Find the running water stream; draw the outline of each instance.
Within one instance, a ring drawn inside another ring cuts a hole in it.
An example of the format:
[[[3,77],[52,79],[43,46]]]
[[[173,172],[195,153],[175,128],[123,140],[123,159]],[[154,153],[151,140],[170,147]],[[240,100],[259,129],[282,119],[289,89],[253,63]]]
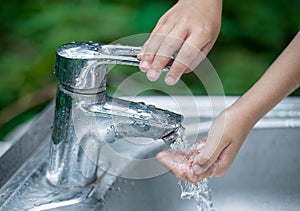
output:
[[[208,181],[209,180],[205,179],[194,184],[182,179],[181,178],[178,182],[178,183],[181,189],[181,198],[184,199],[189,199],[187,200],[194,199],[197,203],[197,210],[200,211],[216,211],[213,207],[212,199],[211,194],[212,196],[212,192],[208,185]],[[192,152],[195,148],[199,149],[199,144],[201,149],[204,145],[204,143],[197,144],[191,145],[183,138],[179,137],[181,138],[177,138],[175,142],[170,146],[173,152],[183,152],[187,154]]]

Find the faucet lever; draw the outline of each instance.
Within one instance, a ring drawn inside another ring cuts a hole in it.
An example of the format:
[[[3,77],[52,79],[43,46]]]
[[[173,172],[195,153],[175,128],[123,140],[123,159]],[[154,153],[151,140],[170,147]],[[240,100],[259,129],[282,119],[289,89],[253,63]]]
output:
[[[130,46],[117,44],[113,45],[111,44],[107,44],[109,45],[102,45],[101,48],[102,49],[101,53],[105,53],[106,58],[111,61],[108,61],[114,63],[114,61],[118,64],[122,64],[134,66],[138,66],[140,62],[140,61],[137,57],[138,55],[141,51],[142,47]],[[167,64],[163,70],[164,71],[169,71],[170,68],[174,61],[174,57],[172,56]]]
[[[116,44],[104,44],[106,45],[102,45],[101,48],[102,49],[104,50],[105,54],[114,55],[126,55],[137,56],[140,52],[142,48],[138,46],[132,46]]]
[[[55,74],[62,85],[71,90],[79,90],[90,93],[95,91],[104,90],[106,78],[107,68],[107,64],[117,64],[133,66],[139,66],[140,61],[137,57],[141,50],[141,47],[137,47],[117,44],[104,44],[90,41],[88,42],[73,42],[60,46],[57,50],[56,64],[55,67]],[[168,71],[174,61],[174,57],[172,57],[164,69],[164,71]]]

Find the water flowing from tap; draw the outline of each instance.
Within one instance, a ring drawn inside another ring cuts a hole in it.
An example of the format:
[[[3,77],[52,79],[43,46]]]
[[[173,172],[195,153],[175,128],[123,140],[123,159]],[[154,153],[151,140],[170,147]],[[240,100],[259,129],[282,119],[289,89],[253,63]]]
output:
[[[194,199],[197,203],[197,207],[198,211],[216,211],[213,207],[212,196],[212,192],[208,185],[208,181],[207,179],[203,179],[202,181],[197,182],[197,184],[193,184],[185,180],[180,179],[182,180],[178,180],[178,183],[181,189],[181,198],[184,199]],[[188,143],[184,137],[183,135],[182,137],[178,137],[170,146],[173,152],[174,151],[180,151],[186,153],[190,153],[192,150],[196,148],[196,144],[192,145],[192,146]]]

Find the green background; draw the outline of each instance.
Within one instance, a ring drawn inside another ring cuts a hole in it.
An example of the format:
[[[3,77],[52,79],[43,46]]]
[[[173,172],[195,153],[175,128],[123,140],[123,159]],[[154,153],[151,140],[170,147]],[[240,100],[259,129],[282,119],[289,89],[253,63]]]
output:
[[[41,110],[54,97],[56,82],[53,73],[55,58],[55,50],[59,45],[73,41],[85,41],[90,40],[107,43],[130,35],[151,32],[157,21],[176,1],[166,0],[141,1],[135,0],[71,0],[50,0],[34,0],[30,1],[10,0],[0,2],[0,125],[1,129],[0,138],[17,124],[26,120]],[[241,95],[253,85],[299,30],[300,0],[255,0],[249,1],[225,0],[223,4],[223,15],[221,32],[215,45],[208,57],[218,73],[223,85],[226,95]],[[186,74],[182,79],[190,85],[192,93],[206,95],[205,89],[194,80],[192,74]],[[114,93],[115,86],[109,85],[109,93]],[[292,95],[300,96],[299,88]],[[146,94],[159,94],[151,91]]]

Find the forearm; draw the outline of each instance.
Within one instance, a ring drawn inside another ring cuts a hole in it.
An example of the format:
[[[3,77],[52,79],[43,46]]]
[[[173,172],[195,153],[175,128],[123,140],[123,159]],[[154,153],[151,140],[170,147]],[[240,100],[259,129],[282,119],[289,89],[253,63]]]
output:
[[[242,111],[247,118],[249,122],[252,126],[270,110],[285,97],[291,93],[291,92],[299,87],[300,83],[300,32],[299,32],[292,41],[275,61],[268,69],[265,73],[256,84],[237,101],[234,105],[234,107]]]

